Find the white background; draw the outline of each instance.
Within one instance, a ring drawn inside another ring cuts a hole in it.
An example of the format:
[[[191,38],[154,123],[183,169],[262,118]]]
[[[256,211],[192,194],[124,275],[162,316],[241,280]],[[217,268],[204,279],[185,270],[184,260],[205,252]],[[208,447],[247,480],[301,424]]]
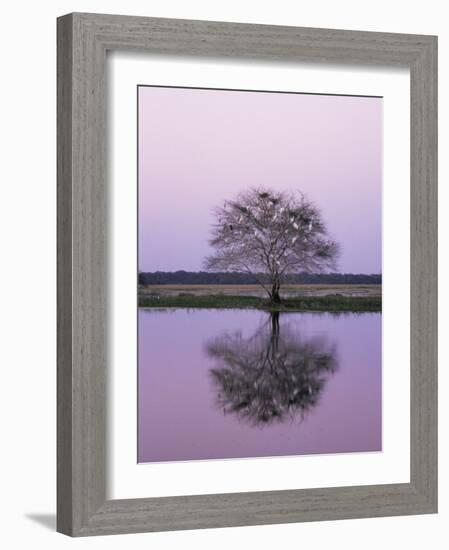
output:
[[[266,63],[168,59],[164,57],[135,55],[118,52],[108,58],[109,118],[110,135],[108,152],[111,196],[110,282],[110,356],[108,393],[109,417],[109,469],[108,491],[110,498],[126,498],[268,490],[409,482],[410,447],[409,432],[410,387],[409,380],[410,317],[409,190],[410,186],[409,97],[410,79],[408,70],[307,64],[276,65]],[[199,461],[181,461],[173,463],[136,464],[137,432],[137,369],[130,369],[129,357],[137,357],[135,270],[137,259],[136,211],[137,185],[128,185],[137,179],[136,147],[137,121],[137,83],[206,87],[297,91],[383,95],[383,236],[383,245],[382,424],[382,452]]]
[[[374,3],[347,0],[306,2],[232,0],[211,2],[206,0],[96,1],[59,2],[18,2],[3,7],[1,40],[2,72],[0,126],[2,143],[0,220],[2,352],[1,419],[1,491],[2,545],[8,548],[36,547],[57,548],[121,548],[125,544],[138,548],[203,548],[254,547],[270,549],[284,544],[318,549],[332,547],[379,549],[399,544],[409,549],[446,547],[449,515],[448,472],[448,433],[449,401],[440,397],[440,514],[435,516],[407,517],[155,534],[148,534],[71,540],[54,532],[55,490],[55,252],[55,17],[66,12],[81,11],[220,20],[383,31],[440,34],[440,152],[448,151],[448,106],[444,99],[449,96],[449,34],[444,1],[429,0],[425,2],[380,0]],[[443,397],[449,389],[447,337],[447,285],[441,284],[440,392]],[[441,215],[441,242],[440,281],[448,279],[448,252],[443,240],[449,224],[447,215]],[[449,181],[447,155],[441,154],[440,181]],[[448,197],[448,186],[441,185],[440,212],[444,213]]]

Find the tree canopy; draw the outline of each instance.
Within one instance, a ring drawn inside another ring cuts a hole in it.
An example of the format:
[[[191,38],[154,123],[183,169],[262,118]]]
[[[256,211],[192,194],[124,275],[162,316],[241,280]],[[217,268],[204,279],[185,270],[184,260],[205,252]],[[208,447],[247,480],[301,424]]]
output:
[[[294,194],[270,190],[266,188],[251,188],[216,209],[217,220],[212,229],[210,244],[215,250],[213,254],[206,258],[205,265],[208,270],[218,270],[248,273],[256,277],[259,283],[266,291],[272,301],[280,302],[279,289],[286,275],[300,271],[317,273],[335,268],[339,252],[339,245],[330,238],[319,209],[301,193]]]

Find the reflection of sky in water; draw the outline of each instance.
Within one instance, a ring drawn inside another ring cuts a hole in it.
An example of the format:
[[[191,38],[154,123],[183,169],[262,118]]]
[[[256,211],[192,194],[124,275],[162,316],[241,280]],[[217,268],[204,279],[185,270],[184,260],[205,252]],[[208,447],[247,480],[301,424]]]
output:
[[[281,314],[276,318],[264,312],[243,310],[189,310],[141,311],[139,318],[139,462],[367,451],[381,450],[381,315],[377,313],[335,315],[306,313]]]

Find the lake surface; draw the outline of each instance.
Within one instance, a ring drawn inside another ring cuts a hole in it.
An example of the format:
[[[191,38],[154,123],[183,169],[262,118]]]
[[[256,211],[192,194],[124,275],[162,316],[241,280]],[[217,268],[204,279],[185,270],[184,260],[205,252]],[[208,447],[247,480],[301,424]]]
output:
[[[381,314],[280,313],[276,315],[254,310],[175,310],[141,309],[139,313],[138,462],[145,462],[314,454],[377,451],[381,450]]]

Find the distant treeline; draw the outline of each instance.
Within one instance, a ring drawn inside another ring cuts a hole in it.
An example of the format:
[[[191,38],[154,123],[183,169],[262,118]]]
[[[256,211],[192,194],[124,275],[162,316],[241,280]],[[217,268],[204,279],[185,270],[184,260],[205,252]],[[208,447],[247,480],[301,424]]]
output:
[[[139,284],[144,285],[170,285],[221,284],[219,285],[232,284],[240,285],[247,284],[257,284],[258,280],[263,280],[263,275],[256,277],[248,274],[233,272],[190,272],[181,270],[174,272],[143,272],[139,273]],[[288,275],[285,279],[286,284],[382,284],[382,274],[362,274],[340,273],[316,274],[302,273]]]

